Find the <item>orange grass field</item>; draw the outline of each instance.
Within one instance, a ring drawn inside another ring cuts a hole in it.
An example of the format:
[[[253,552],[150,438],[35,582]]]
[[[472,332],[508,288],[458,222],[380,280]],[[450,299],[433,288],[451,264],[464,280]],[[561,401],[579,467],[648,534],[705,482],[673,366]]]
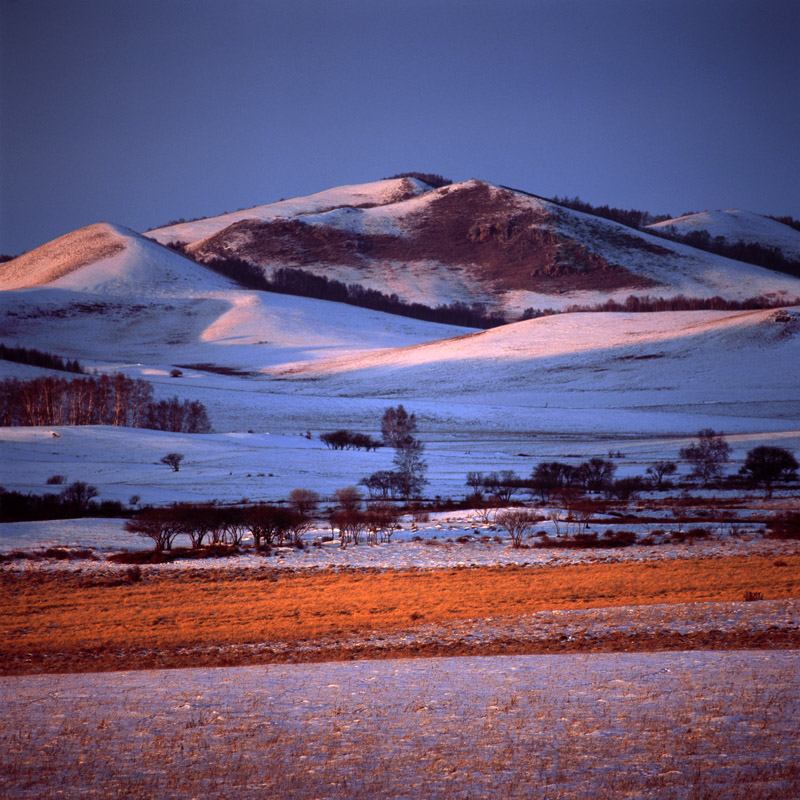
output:
[[[408,629],[419,623],[494,616],[510,616],[550,609],[583,609],[626,605],[743,600],[746,592],[760,592],[766,600],[800,597],[800,554],[779,559],[758,556],[588,565],[544,568],[504,567],[391,571],[363,570],[355,571],[203,570],[174,574],[143,571],[143,580],[136,584],[67,573],[6,573],[0,577],[0,626],[3,658],[34,654],[67,654],[90,650],[179,647],[298,640],[363,631]]]

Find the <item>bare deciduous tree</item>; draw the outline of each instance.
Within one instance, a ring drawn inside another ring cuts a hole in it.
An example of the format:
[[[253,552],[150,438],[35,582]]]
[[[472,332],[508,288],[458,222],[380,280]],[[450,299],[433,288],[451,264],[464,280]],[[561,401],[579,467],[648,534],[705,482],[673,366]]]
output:
[[[534,525],[542,520],[542,517],[527,509],[512,509],[499,512],[496,516],[496,522],[507,531],[511,539],[513,548],[521,548],[523,537]]]
[[[160,459],[160,462],[171,467],[172,471],[178,472],[180,468],[180,463],[184,460],[184,456],[179,453],[169,453]]]
[[[771,497],[774,483],[780,480],[792,480],[797,478],[798,463],[791,451],[777,446],[759,446],[749,450],[744,464],[739,473],[744,475],[757,485],[764,485],[766,498]]]
[[[653,488],[656,490],[661,490],[663,485],[665,476],[674,474],[677,470],[677,466],[674,461],[665,460],[661,460],[653,463],[646,469],[646,473],[652,476],[654,483]]]
[[[693,468],[692,477],[698,478],[705,487],[722,474],[723,465],[729,461],[730,448],[722,433],[716,433],[713,429],[707,428],[699,431],[697,441],[693,444],[680,449],[680,457],[690,462]]]

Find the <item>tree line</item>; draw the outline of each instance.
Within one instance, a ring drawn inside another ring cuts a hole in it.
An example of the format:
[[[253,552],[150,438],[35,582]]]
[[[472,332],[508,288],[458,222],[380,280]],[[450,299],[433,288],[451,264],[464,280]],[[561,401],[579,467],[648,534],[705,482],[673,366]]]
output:
[[[153,386],[144,380],[131,378],[121,373],[70,379],[48,376],[23,381],[13,378],[0,381],[0,426],[35,426],[104,425],[134,427],[185,433],[208,433],[211,429],[206,407],[198,401],[181,400],[176,396],[170,399],[153,401]]]
[[[712,237],[707,230],[695,230],[680,234],[672,225],[657,229],[648,229],[649,233],[724,257],[744,262],[800,278],[800,260],[785,256],[779,248],[767,246],[754,242],[747,242],[743,240],[732,242],[721,236]]]
[[[612,458],[593,457],[577,465],[556,461],[538,462],[527,479],[510,470],[488,473],[468,472],[465,484],[472,490],[466,499],[479,507],[488,501],[496,507],[510,504],[517,493],[524,491],[546,503],[554,496],[579,495],[583,493],[602,494],[625,502],[640,491],[660,491],[673,488],[668,478],[677,473],[677,462],[665,459],[653,462],[646,470],[646,475],[615,479],[617,465]],[[796,481],[799,464],[790,450],[774,446],[757,446],[749,451],[737,477],[739,481],[763,488],[768,498],[777,484]],[[710,429],[701,429],[694,441],[679,450],[680,457],[691,467],[689,477],[703,487],[711,487],[722,478],[724,468],[730,459],[730,448],[724,434]]]
[[[562,309],[536,309],[529,307],[523,313],[521,319],[533,319],[561,313],[617,312],[640,313],[653,313],[673,311],[702,311],[707,310],[728,311],[768,309],[799,305],[800,301],[799,297],[769,298],[762,296],[755,296],[741,300],[731,300],[716,296],[704,298],[688,297],[682,294],[670,297],[659,297],[629,295],[623,303],[612,299],[594,305],[574,304]]]
[[[293,546],[302,549],[306,546],[303,537],[314,525],[320,498],[315,491],[296,489],[290,493],[286,504],[257,503],[235,506],[222,506],[215,503],[176,503],[168,507],[144,509],[125,522],[125,530],[152,541],[156,552],[171,550],[178,535],[188,537],[193,550],[222,547],[239,548],[250,535],[254,549],[268,552],[272,546]],[[362,509],[362,497],[356,487],[346,487],[333,493],[334,504],[324,514],[331,530],[331,538],[338,534],[340,545],[358,544],[364,539],[369,543],[377,543],[380,539],[388,542],[397,526],[400,510],[388,503],[374,503]]]
[[[633,228],[640,229],[656,223],[666,221],[672,218],[669,214],[654,215],[649,212],[633,209],[623,209],[610,207],[606,204],[599,206],[592,205],[578,197],[556,196],[548,200],[553,203],[584,213],[610,220]]]
[[[30,348],[8,346],[0,342],[0,359],[18,363],[22,363],[44,368],[81,374],[85,372],[81,364],[76,360],[65,359],[56,355]]]
[[[239,258],[225,258],[215,257],[199,263],[235,281],[245,288],[333,301],[426,321],[459,326],[486,329],[509,323],[509,319],[499,314],[489,314],[480,303],[469,305],[459,301],[432,307],[420,303],[403,301],[396,293],[386,295],[378,290],[351,283],[349,284],[299,268],[281,267],[268,276],[258,266]],[[186,243],[177,241],[166,245],[193,260],[193,255],[186,250]]]
[[[416,179],[434,188],[440,188],[452,184],[452,181],[439,174],[416,172],[404,172],[382,179],[386,180],[406,178],[406,177]]]
[[[97,488],[82,481],[76,481],[66,486],[60,493],[48,493],[41,495],[11,491],[7,491],[0,487],[0,522],[47,520],[52,519],[66,519],[80,517],[120,517],[128,511],[119,501],[109,500],[97,502],[93,499],[98,495]]]
[[[507,324],[512,320],[498,313],[488,314],[481,304],[468,305],[457,301],[449,304],[432,307],[400,300],[396,294],[389,295],[355,284],[348,284],[297,268],[279,268],[268,279],[260,268],[246,261],[234,259],[212,259],[205,265],[231,278],[246,288],[309,297],[343,303],[427,321],[472,328],[487,329]],[[679,294],[672,297],[631,295],[623,302],[610,299],[601,303],[590,305],[573,304],[562,309],[547,308],[543,309],[526,308],[519,319],[524,320],[564,313],[609,312],[629,312],[644,313],[653,312],[714,310],[727,311],[768,309],[800,304],[800,298],[771,298],[755,296],[740,300],[727,299],[720,296],[700,298]]]

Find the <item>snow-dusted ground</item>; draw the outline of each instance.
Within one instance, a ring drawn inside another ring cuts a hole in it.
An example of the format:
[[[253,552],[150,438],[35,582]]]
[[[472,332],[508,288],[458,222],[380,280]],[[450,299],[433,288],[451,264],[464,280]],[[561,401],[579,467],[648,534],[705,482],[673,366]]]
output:
[[[113,796],[179,798],[194,796],[252,798],[274,797],[421,798],[529,797],[574,798],[784,798],[800,796],[798,717],[800,710],[800,663],[797,651],[524,656],[367,662],[0,678],[2,703],[0,788],[6,798]]]
[[[194,435],[115,427],[0,428],[0,487],[39,494],[62,491],[63,486],[46,484],[50,477],[63,474],[66,483],[78,480],[97,486],[100,500],[118,500],[127,504],[133,494],[144,504],[163,504],[179,501],[282,500],[295,488],[313,489],[327,499],[337,489],[353,485],[374,472],[392,468],[393,450],[384,447],[374,452],[328,450],[317,436],[322,431],[344,426],[378,435],[377,426],[383,405],[374,401],[346,410],[341,405],[343,418],[303,419],[296,422],[330,423],[328,427],[317,427],[308,440],[298,426],[293,436],[262,432]],[[693,440],[692,436],[659,436],[654,429],[650,436],[629,437],[594,431],[580,436],[528,432],[471,430],[465,425],[453,432],[443,425],[438,432],[427,419],[423,424],[429,483],[425,495],[460,498],[469,490],[464,483],[468,471],[511,470],[527,478],[538,462],[554,460],[577,464],[595,456],[607,457],[610,451],[625,455],[614,459],[618,476],[643,475],[650,462],[666,458],[677,459],[680,448]],[[735,473],[750,448],[762,444],[776,445],[800,452],[800,431],[794,430],[767,432],[781,423],[770,421],[759,431],[758,420],[727,419],[749,431],[727,437],[733,454],[729,470]],[[177,473],[160,462],[161,457],[174,451],[186,456]],[[357,424],[369,416],[377,428]],[[426,405],[415,405],[409,408],[426,413]],[[602,416],[595,413],[594,423],[600,428]],[[682,464],[680,474],[685,475],[689,468]]]

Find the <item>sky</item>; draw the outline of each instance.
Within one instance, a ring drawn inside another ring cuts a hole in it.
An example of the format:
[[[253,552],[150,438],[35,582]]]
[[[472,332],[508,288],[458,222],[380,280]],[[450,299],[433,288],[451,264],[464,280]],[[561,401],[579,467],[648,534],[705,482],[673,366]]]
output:
[[[800,218],[800,2],[789,0],[209,0],[0,0],[0,253],[18,254],[84,225],[105,220],[143,231],[175,219],[208,216],[410,171],[437,173],[455,181],[477,178],[547,196],[579,196],[587,202],[673,214],[729,207]]]

